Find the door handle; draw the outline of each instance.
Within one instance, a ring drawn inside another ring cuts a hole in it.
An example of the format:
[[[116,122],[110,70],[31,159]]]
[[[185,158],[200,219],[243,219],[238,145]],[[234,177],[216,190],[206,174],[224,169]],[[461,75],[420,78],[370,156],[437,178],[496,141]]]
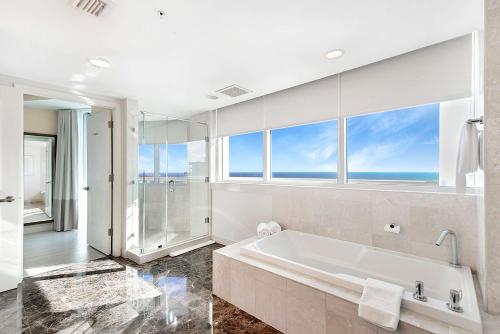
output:
[[[82,188],[84,189],[82,190],[89,191],[90,187],[89,189],[89,186],[86,186]]]
[[[0,199],[0,202],[11,202],[15,201],[15,198],[12,196],[8,196],[2,199]]]
[[[169,192],[174,192],[175,190],[175,184],[174,180],[170,180],[168,183],[168,188]]]

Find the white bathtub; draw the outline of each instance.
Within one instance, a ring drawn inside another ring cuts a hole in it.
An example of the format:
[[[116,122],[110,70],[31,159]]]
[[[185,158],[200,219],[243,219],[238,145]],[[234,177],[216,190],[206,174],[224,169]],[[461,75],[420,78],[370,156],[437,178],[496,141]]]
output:
[[[290,230],[287,230],[254,242],[241,248],[241,254],[319,279],[328,283],[362,293],[365,279],[369,277],[400,285],[406,289],[402,304],[404,308],[476,333],[481,333],[482,329],[480,315],[471,272],[469,267],[455,268],[451,267],[445,263],[396,252],[320,236]],[[464,313],[458,313],[448,310],[446,306],[450,289],[463,290],[463,297],[461,304],[464,309]],[[414,283],[417,279],[425,283],[425,293],[428,298],[428,302],[419,302],[412,298]]]

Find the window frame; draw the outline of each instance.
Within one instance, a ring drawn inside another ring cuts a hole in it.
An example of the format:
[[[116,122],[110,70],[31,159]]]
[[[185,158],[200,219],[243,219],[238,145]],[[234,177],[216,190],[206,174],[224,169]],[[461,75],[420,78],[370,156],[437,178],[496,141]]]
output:
[[[268,132],[269,139],[266,143],[269,156],[268,159],[268,167],[269,183],[278,184],[309,184],[320,185],[327,184],[325,185],[339,184],[338,180],[339,178],[339,157],[340,149],[339,151],[340,141],[340,124],[341,117],[337,117],[319,121],[290,125],[266,130],[267,134]],[[330,122],[332,122],[335,121],[337,126],[337,172],[336,170],[337,176],[336,178],[281,178],[272,176],[272,131],[277,130],[311,125]]]
[[[441,105],[444,101],[417,105],[416,106],[402,107],[394,109],[378,111],[363,114],[346,116],[344,118],[344,161],[345,159],[344,168],[344,180],[343,184],[350,185],[370,184],[375,185],[396,185],[409,186],[413,185],[426,186],[439,186],[439,153],[438,154],[438,177],[437,181],[423,180],[425,181],[415,180],[389,180],[361,179],[349,178],[348,175],[349,172],[347,154],[347,138],[348,134],[347,127],[349,118],[353,118],[393,112],[424,106],[439,105],[439,113],[441,113]],[[441,143],[439,139],[438,148],[438,152],[439,152]]]
[[[256,131],[242,133],[226,136],[219,138],[219,147],[220,157],[219,161],[221,173],[219,175],[219,180],[224,181],[246,181],[254,183],[263,182],[266,178],[266,150],[265,152],[266,140],[267,140],[266,135],[267,130],[262,130]],[[230,172],[229,170],[230,166],[229,159],[229,140],[231,136],[237,136],[255,133],[260,133],[258,132],[262,132],[263,142],[262,140],[263,168],[263,177],[238,177],[230,176]]]
[[[263,132],[263,178],[243,177],[229,177],[228,170],[228,138],[231,136],[218,137],[216,149],[217,160],[216,171],[216,181],[223,183],[240,183],[293,186],[337,187],[335,186],[357,189],[381,189],[386,190],[397,189],[414,190],[425,189],[421,191],[448,191],[444,189],[455,189],[455,186],[440,185],[440,178],[436,181],[402,180],[384,180],[352,179],[349,181],[347,177],[348,170],[347,161],[347,119],[353,116],[342,115],[315,122],[311,122],[249,132]],[[271,148],[271,131],[277,129],[325,122],[337,120],[337,132],[338,136],[337,145],[337,179],[277,178],[272,178],[271,165],[272,155]],[[406,109],[433,104],[439,104],[441,114],[441,104],[449,102],[463,100],[461,99],[450,99],[452,100],[439,101],[411,106],[402,107],[395,109],[376,111],[368,114],[389,112],[401,109]],[[482,187],[482,182],[477,182],[472,186],[466,189],[473,192]],[[469,112],[469,117],[474,118],[474,110],[472,107]],[[475,175],[474,180],[481,179],[481,175],[477,176]],[[441,150],[441,133],[440,136],[439,150]],[[441,173],[441,162],[438,172]],[[465,101],[471,98],[464,98]]]

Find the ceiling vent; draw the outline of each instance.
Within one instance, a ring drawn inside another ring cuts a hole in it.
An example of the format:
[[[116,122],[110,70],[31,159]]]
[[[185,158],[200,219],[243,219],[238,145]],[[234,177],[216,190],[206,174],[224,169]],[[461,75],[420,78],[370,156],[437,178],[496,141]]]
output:
[[[237,85],[233,85],[226,87],[215,92],[219,93],[232,97],[236,97],[252,92],[249,90],[244,88]]]
[[[103,11],[107,5],[106,1],[100,0],[76,0],[74,3],[74,7],[78,8],[90,14],[95,16],[99,16]]]

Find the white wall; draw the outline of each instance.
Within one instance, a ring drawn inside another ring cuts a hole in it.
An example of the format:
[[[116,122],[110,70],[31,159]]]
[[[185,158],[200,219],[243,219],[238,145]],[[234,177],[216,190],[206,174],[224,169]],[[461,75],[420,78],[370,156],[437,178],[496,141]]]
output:
[[[24,132],[27,132],[43,134],[57,135],[58,119],[58,111],[54,110],[38,109],[24,108]]]

